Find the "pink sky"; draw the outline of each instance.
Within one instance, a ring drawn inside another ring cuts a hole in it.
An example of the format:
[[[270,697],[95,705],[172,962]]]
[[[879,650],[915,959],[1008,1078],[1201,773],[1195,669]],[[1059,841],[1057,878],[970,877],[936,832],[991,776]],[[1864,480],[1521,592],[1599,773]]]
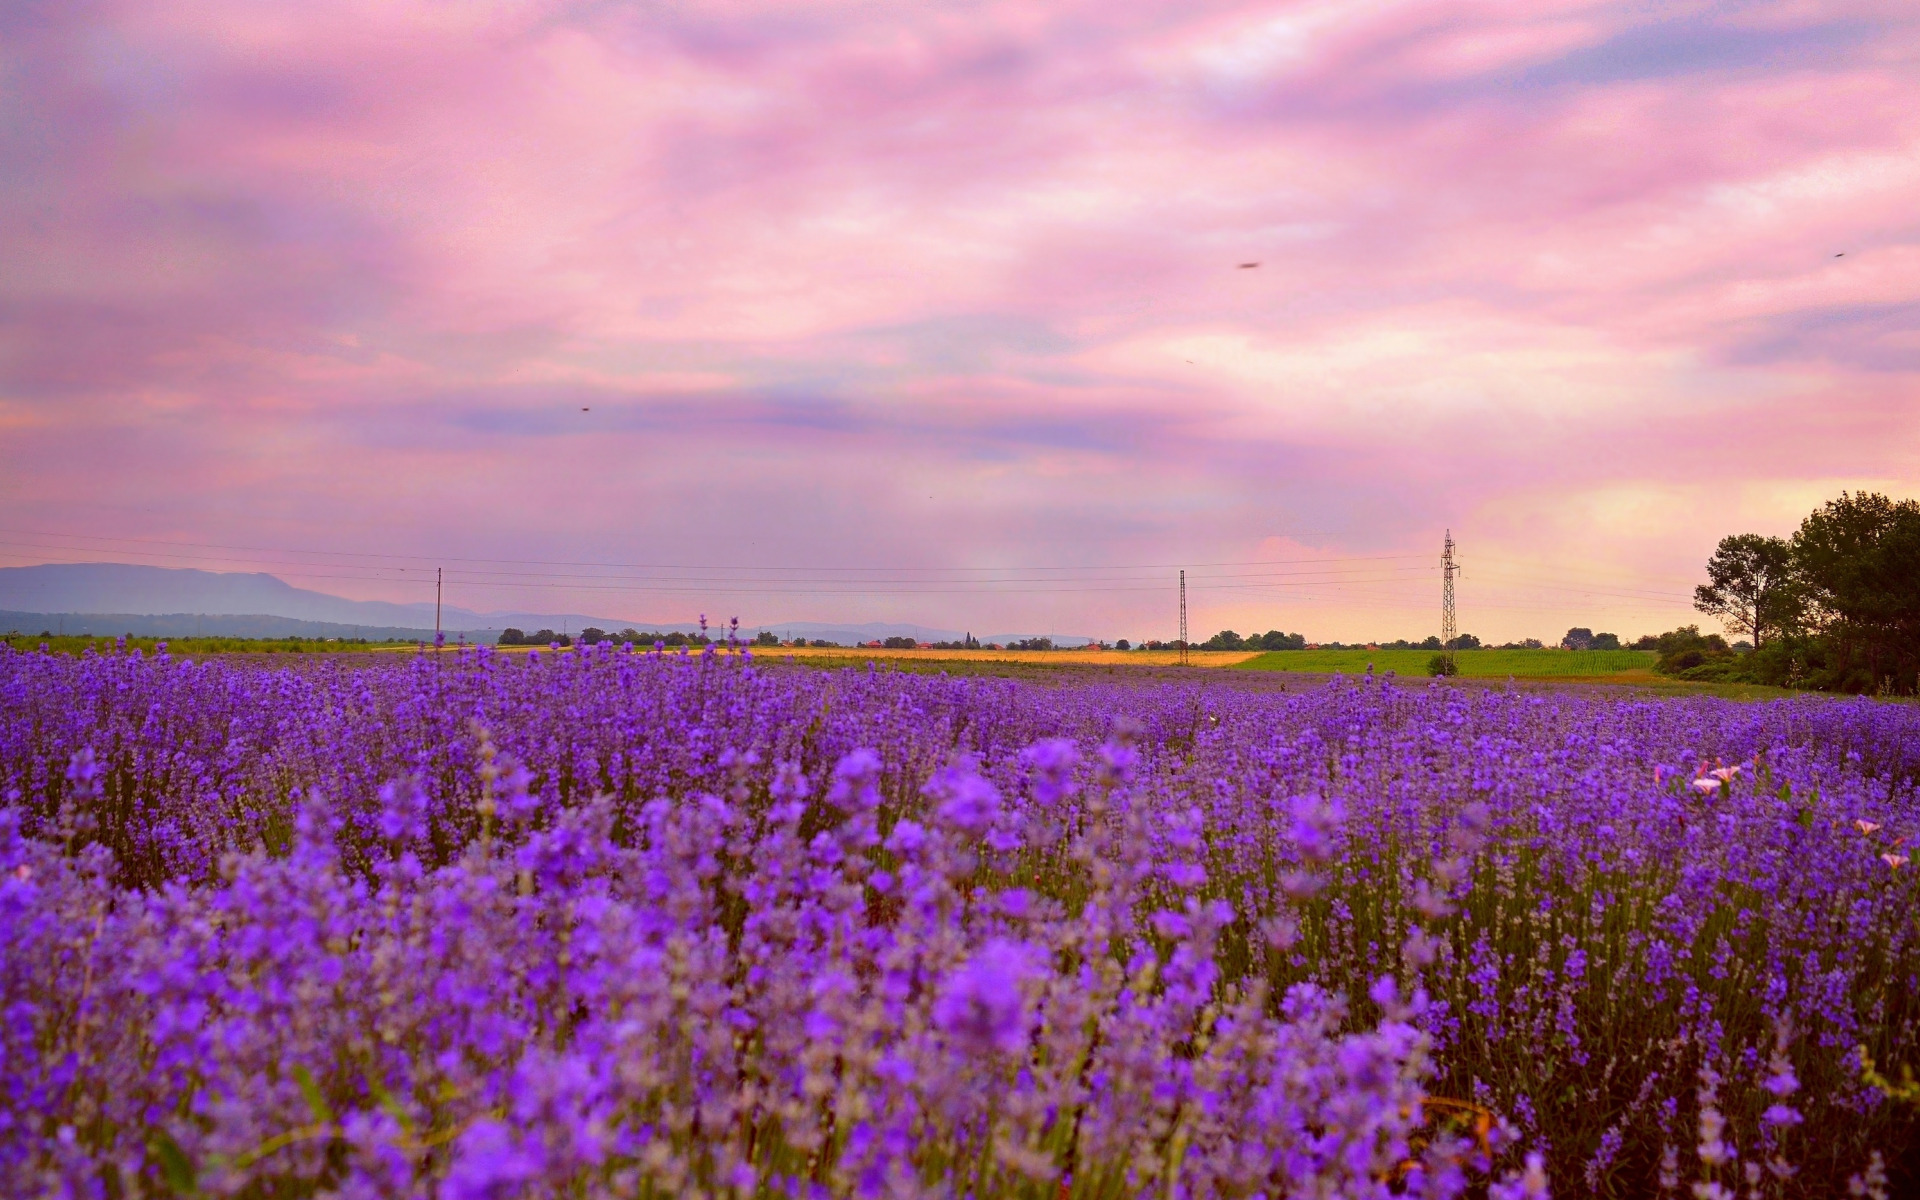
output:
[[[1920,15],[1911,3],[1137,3],[598,3],[105,1],[8,5],[0,26],[0,564],[87,559],[274,571],[293,582],[360,598],[421,599],[393,568],[449,565],[449,599],[474,608],[568,609],[646,620],[898,619],[959,628],[1171,637],[1173,568],[1189,565],[1196,630],[1287,628],[1321,639],[1421,637],[1437,628],[1439,540],[1450,526],[1460,545],[1462,627],[1486,638],[1556,637],[1575,623],[1632,635],[1695,620],[1687,598],[1716,539],[1736,531],[1782,534],[1842,488],[1920,493]]]

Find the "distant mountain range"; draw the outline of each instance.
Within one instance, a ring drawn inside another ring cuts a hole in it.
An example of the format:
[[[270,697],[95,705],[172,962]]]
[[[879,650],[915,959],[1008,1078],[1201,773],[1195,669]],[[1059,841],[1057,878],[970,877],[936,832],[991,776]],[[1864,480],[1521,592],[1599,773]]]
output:
[[[176,638],[194,636],[260,638],[399,640],[404,641],[431,640],[432,628],[372,626],[303,620],[262,614],[215,614],[181,613],[154,614],[0,611],[0,633],[106,636],[130,635],[140,637]]]
[[[268,573],[231,573],[110,563],[85,563],[0,568],[0,631],[147,636],[358,637],[376,640],[432,636],[434,604],[352,600],[291,585]],[[694,632],[696,623],[670,624],[576,613],[484,612],[446,605],[440,622],[450,638],[490,642],[509,626],[531,633],[544,629],[573,633],[592,626],[615,632],[631,627],[644,632]],[[844,624],[788,622],[741,627],[745,635],[767,628],[786,641],[798,637],[850,644],[907,635],[921,641],[959,641],[966,632],[891,622]],[[976,634],[981,641],[1003,643],[1046,635],[1059,645],[1082,645],[1092,639],[1074,634]]]

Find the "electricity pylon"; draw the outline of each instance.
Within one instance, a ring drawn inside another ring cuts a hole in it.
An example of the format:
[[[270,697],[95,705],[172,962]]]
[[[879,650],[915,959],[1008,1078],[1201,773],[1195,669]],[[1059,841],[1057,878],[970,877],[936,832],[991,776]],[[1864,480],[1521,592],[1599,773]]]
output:
[[[1454,675],[1457,670],[1454,657],[1457,628],[1454,579],[1457,568],[1454,559],[1454,543],[1449,528],[1446,534],[1442,559],[1443,572],[1442,647],[1444,673],[1448,676]]]
[[[1188,608],[1186,590],[1185,572],[1183,568],[1179,574],[1179,661],[1182,666],[1189,665],[1189,645]]]

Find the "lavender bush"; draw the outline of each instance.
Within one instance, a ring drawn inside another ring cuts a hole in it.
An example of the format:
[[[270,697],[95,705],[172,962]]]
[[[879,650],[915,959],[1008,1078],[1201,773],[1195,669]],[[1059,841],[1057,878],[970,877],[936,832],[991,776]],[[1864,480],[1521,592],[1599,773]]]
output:
[[[1743,705],[1351,681],[1292,696],[1190,686],[1060,686],[855,671],[763,670],[734,657],[602,647],[510,660],[489,652],[285,669],[144,655],[0,653],[0,1181],[7,1195],[1310,1196],[1546,1194],[1780,1196],[1887,1193],[1887,1169],[1914,1145],[1913,1111],[1861,1081],[1861,1047],[1884,1069],[1912,1063],[1920,986],[1909,835],[1920,774],[1920,709],[1826,698]]]

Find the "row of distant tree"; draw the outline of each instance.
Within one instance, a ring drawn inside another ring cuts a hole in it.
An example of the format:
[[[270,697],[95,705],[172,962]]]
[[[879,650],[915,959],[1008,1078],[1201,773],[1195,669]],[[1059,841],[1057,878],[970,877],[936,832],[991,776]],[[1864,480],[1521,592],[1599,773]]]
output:
[[[1879,493],[1843,494],[1812,512],[1789,539],[1744,533],[1723,538],[1707,564],[1708,582],[1695,588],[1695,608],[1722,621],[1737,643],[1691,626],[1661,636],[1662,669],[1686,679],[1729,679],[1859,693],[1914,694],[1920,683],[1920,501],[1892,499]]]
[[[665,645],[669,647],[700,646],[721,642],[726,639],[679,632],[648,632],[627,628],[615,633],[589,626],[581,631],[577,639],[581,644],[594,645],[604,641],[633,643],[637,646]],[[495,644],[508,646],[523,645],[540,646],[559,645],[563,647],[573,646],[576,638],[544,628],[530,634],[517,628],[509,627],[502,630]],[[759,645],[780,645],[779,639],[773,633],[763,631],[748,644]],[[824,641],[814,645],[830,645]]]
[[[1304,649],[1307,643],[1304,635],[1271,630],[1263,635],[1249,635],[1244,637],[1231,630],[1224,630],[1202,643],[1195,643],[1191,648],[1209,650],[1287,650]],[[1136,645],[1127,639],[1120,639],[1112,645],[1117,650],[1176,650],[1180,648],[1180,641],[1147,640]]]
[[[1698,681],[1749,677],[1758,663],[1741,659],[1754,645],[1743,639],[1730,643],[1716,634],[1702,634],[1696,625],[1665,634],[1651,634],[1625,644],[1618,635],[1575,627],[1558,644],[1568,651],[1614,651],[1631,648],[1660,653],[1658,670]],[[1538,636],[1490,646],[1471,634],[1462,634],[1443,644],[1437,636],[1414,641],[1318,641],[1314,649],[1378,649],[1382,651],[1475,651],[1479,649],[1545,649]],[[1206,651],[1295,651],[1309,647],[1305,634],[1283,634],[1280,629],[1242,637],[1231,630],[1222,630],[1191,648]],[[581,644],[596,645],[602,641],[629,641],[640,646],[701,647],[723,640],[696,634],[648,632],[627,628],[615,634],[588,625],[577,637]],[[1050,637],[1029,637],[988,645],[969,634],[961,639],[923,643],[911,637],[886,637],[878,643],[886,649],[917,649],[922,645],[941,651],[1006,648],[1012,651],[1049,651],[1056,648]],[[509,628],[499,633],[498,645],[573,645],[577,638],[543,629],[531,633]],[[1715,556],[1715,588],[1726,588],[1726,580],[1738,575],[1738,566],[1729,572],[1727,557],[1749,551],[1746,538],[1727,538]],[[783,641],[769,630],[763,630],[740,643],[757,647],[841,647],[841,643],[816,637]],[[1174,651],[1182,643],[1155,639],[1134,643],[1123,637],[1111,645],[1120,651]],[[1751,609],[1739,609],[1731,622],[1745,632],[1753,632]],[[1710,588],[1700,588],[1703,611],[1719,612],[1720,599],[1704,599]],[[1777,636],[1763,618],[1760,637]],[[1108,644],[1098,640],[1093,646],[1108,650]]]
[[[629,642],[642,647],[661,645],[672,648],[723,643],[727,640],[694,633],[642,631],[631,628],[613,632],[587,626],[576,639],[582,644],[593,645],[605,641],[618,643]],[[503,629],[497,640],[497,645],[572,646],[576,638],[544,628],[530,634],[517,628]],[[785,643],[773,631],[761,630],[750,639],[743,637],[736,643],[762,648],[783,646],[825,648],[838,648],[843,644],[829,640],[797,638]],[[974,649],[982,647],[980,641],[968,633],[963,640],[930,643],[935,649]],[[920,645],[913,637],[893,636],[880,641],[883,648],[912,649]],[[1053,643],[1044,637],[1012,643],[1007,649],[1053,649]]]

